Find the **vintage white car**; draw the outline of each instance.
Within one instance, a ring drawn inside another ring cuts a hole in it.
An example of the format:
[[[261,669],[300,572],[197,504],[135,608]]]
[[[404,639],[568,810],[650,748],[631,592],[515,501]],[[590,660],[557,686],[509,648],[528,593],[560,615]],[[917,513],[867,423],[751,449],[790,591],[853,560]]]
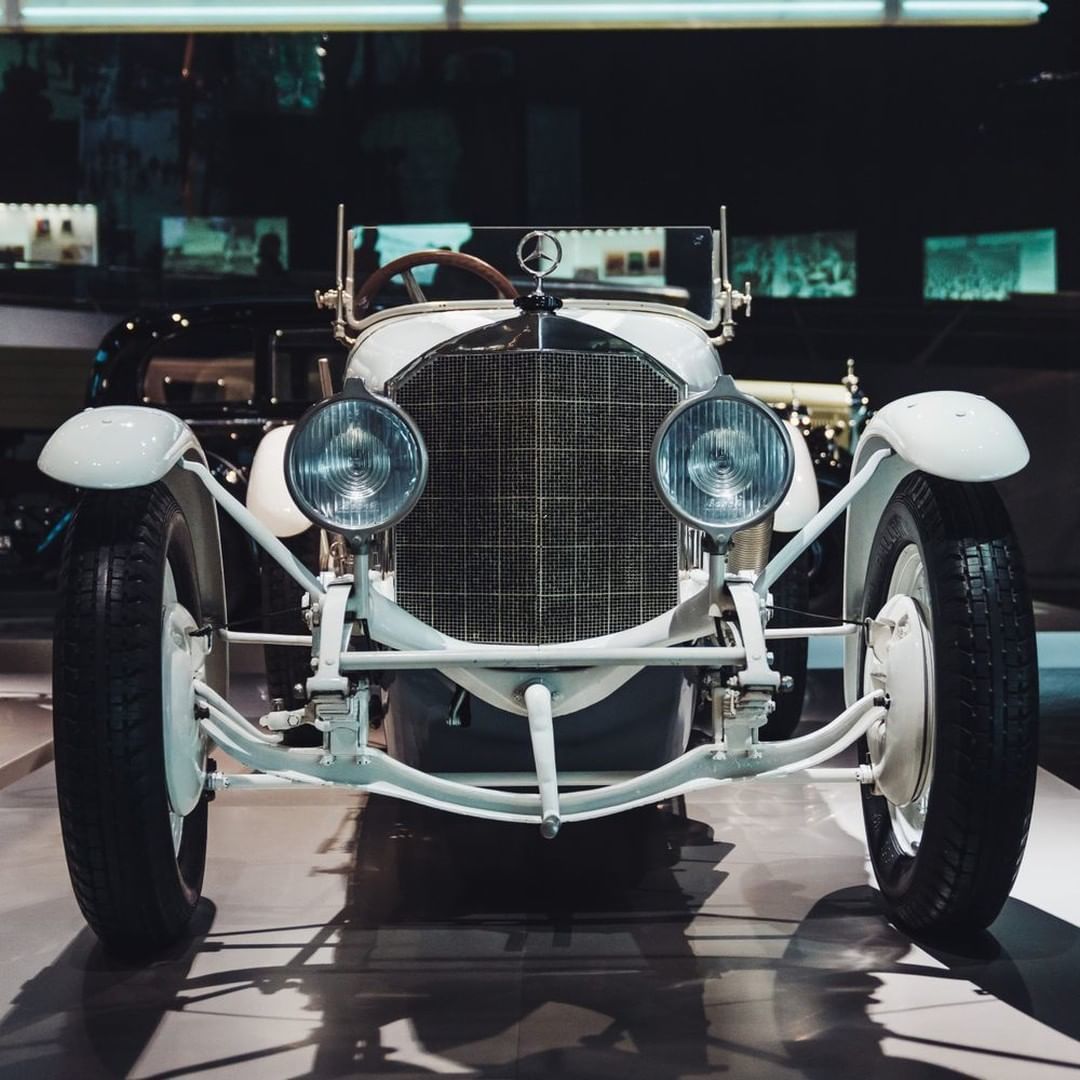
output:
[[[330,785],[540,829],[547,838],[576,823],[724,783],[838,781],[861,788],[870,856],[888,916],[913,932],[963,932],[989,925],[1007,897],[1025,845],[1036,771],[1037,678],[1032,614],[1020,552],[993,482],[1025,467],[1029,451],[1012,420],[987,399],[958,391],[915,394],[882,407],[860,435],[849,483],[822,507],[805,440],[722,371],[719,351],[751,298],[728,281],[724,230],[669,231],[669,250],[697,260],[707,285],[705,311],[646,300],[609,300],[556,275],[566,234],[506,232],[487,238],[493,250],[513,249],[533,283],[525,296],[489,261],[454,250],[415,251],[354,284],[355,236],[338,213],[338,286],[319,298],[350,351],[344,383],[293,425],[270,430],[257,450],[245,506],[213,478],[193,430],[170,412],[118,405],[82,411],[57,429],[40,456],[41,470],[84,491],[66,541],[55,638],[55,752],[60,814],[71,879],[85,918],[111,950],[145,957],[183,934],[201,893],[210,799],[234,792]],[[278,635],[229,628],[218,529],[224,511],[292,578],[310,633]],[[833,721],[796,738],[768,723],[793,681],[784,647],[821,635],[844,639],[846,707]],[[229,701],[229,648],[239,642],[295,648],[305,659],[301,708],[274,707],[254,724]],[[803,616],[776,599],[817,536],[846,513],[844,611],[832,620]],[[496,298],[428,302],[414,272],[429,264],[472,272]],[[304,566],[282,542],[309,529],[323,530],[321,566]],[[413,303],[376,311],[374,297],[394,273],[403,275]],[[301,728],[317,737],[313,747],[283,737]],[[825,764],[855,746],[856,763]],[[235,763],[219,770],[215,747]]]

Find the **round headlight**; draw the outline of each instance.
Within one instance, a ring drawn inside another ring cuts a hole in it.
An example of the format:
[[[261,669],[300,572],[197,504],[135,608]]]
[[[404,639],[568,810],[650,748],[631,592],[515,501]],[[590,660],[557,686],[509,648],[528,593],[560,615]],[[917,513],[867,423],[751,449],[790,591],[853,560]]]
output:
[[[286,452],[285,467],[288,490],[302,511],[314,522],[334,531],[352,535],[370,535],[392,526],[411,510],[422,493],[427,477],[428,457],[420,434],[411,420],[390,401],[372,396],[363,387],[347,387],[346,391],[315,406],[300,420],[290,437]]]
[[[794,461],[788,428],[770,408],[738,391],[730,377],[722,377],[708,394],[683,402],[670,413],[656,434],[653,450],[653,476],[660,498],[676,516],[723,544],[736,532],[764,518],[781,503],[791,483]]]

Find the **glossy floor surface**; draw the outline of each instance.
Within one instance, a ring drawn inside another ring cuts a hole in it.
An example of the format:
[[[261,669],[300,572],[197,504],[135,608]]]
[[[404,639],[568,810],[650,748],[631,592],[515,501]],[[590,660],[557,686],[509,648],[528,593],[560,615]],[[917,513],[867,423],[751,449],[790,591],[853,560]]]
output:
[[[959,950],[913,941],[883,920],[868,880],[857,789],[799,783],[734,785],[689,798],[684,813],[672,805],[569,828],[549,843],[530,828],[444,817],[385,800],[314,791],[298,797],[228,793],[212,805],[210,858],[203,902],[190,944],[149,967],[124,967],[105,956],[81,921],[68,887],[57,822],[51,765],[0,790],[0,1075],[7,1077],[149,1077],[546,1076],[661,1080],[703,1077],[1040,1077],[1080,1075],[1080,792],[1057,775],[1041,772],[1029,851],[1012,899],[989,934]],[[1075,750],[1080,673],[1058,679],[1049,711],[1062,748]],[[837,704],[835,672],[813,677],[810,720]],[[47,700],[33,695],[21,707],[39,710]]]

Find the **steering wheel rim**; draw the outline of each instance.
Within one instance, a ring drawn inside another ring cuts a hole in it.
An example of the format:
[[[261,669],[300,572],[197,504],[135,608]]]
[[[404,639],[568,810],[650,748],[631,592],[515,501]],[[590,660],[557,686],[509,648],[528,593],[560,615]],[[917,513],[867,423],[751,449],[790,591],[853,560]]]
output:
[[[395,275],[402,275],[411,299],[422,304],[426,299],[411,272],[415,267],[432,264],[460,269],[477,277],[493,286],[498,298],[512,300],[517,298],[518,291],[507,277],[489,263],[475,256],[464,253],[439,249],[431,249],[412,252],[393,260],[378,268],[370,274],[354,297],[354,306],[358,312],[366,310],[378,294]]]

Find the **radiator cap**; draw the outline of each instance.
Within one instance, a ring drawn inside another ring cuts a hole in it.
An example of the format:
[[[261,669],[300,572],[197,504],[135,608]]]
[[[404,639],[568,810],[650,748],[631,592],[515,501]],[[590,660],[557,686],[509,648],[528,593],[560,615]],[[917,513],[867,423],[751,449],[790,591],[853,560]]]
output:
[[[515,306],[525,312],[546,312],[551,313],[562,307],[562,300],[550,293],[534,292],[527,295],[520,296],[513,301]]]

